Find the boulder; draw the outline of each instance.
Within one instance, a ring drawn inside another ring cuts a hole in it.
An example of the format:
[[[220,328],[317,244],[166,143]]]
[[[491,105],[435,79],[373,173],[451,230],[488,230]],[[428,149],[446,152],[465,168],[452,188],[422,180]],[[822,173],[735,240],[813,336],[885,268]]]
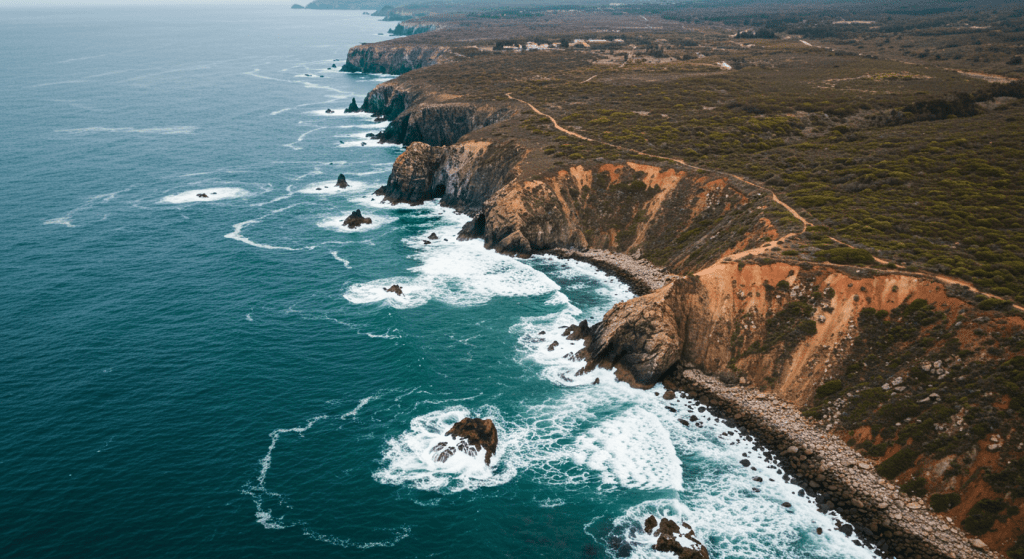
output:
[[[394,293],[399,296],[403,296],[404,294],[401,287],[396,284],[394,284],[388,288],[383,289],[386,292],[390,292]]]
[[[485,451],[485,462],[488,466],[492,457],[496,451],[498,442],[497,432],[492,420],[477,418],[465,418],[453,425],[444,435],[453,437],[454,443],[442,442],[433,447],[432,453],[436,461],[444,462],[458,450],[475,457],[481,450]]]
[[[336,186],[340,188],[346,188],[348,185],[347,181],[344,175],[345,174],[339,174],[337,181],[335,185]]]
[[[200,193],[196,195],[198,196],[196,197],[203,198],[208,198],[208,195],[205,193]]]
[[[360,210],[355,210],[343,221],[343,225],[351,229],[356,228],[364,224],[368,224],[372,223],[372,219],[363,217]]]
[[[437,234],[435,233],[431,233],[428,237],[429,240],[437,240],[438,238]]]
[[[360,111],[359,107],[355,98],[353,98],[349,106],[345,109],[344,113],[355,113]]]
[[[327,114],[334,114],[335,110],[334,112],[333,110],[329,108],[324,112]]]

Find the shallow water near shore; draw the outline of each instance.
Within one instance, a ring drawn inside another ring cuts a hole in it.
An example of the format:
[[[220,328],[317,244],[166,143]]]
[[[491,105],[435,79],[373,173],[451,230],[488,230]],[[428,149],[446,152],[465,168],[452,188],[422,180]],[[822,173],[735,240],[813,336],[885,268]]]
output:
[[[653,513],[688,522],[715,558],[870,557],[782,478],[752,444],[694,402],[631,389],[603,371],[576,377],[580,364],[568,357],[582,347],[559,336],[569,323],[598,320],[613,303],[630,298],[628,287],[587,264],[545,256],[522,260],[497,255],[477,241],[454,241],[466,217],[434,204],[391,207],[373,195],[403,148],[361,141],[384,125],[340,111],[388,76],[338,73],[349,46],[374,40],[394,24],[352,12],[289,10],[283,7],[161,8],[0,11],[0,76],[4,234],[1,293],[0,426],[7,435],[0,480],[0,555],[7,557],[204,556],[473,557],[488,554],[522,557],[657,557],[642,520]],[[500,446],[489,468],[479,455],[435,463],[430,450],[454,422],[469,415],[495,419]],[[374,222],[352,231],[340,223],[355,208]],[[342,171],[351,185],[342,191],[332,185]],[[384,291],[401,284],[403,297]],[[746,456],[758,473],[739,465]]]

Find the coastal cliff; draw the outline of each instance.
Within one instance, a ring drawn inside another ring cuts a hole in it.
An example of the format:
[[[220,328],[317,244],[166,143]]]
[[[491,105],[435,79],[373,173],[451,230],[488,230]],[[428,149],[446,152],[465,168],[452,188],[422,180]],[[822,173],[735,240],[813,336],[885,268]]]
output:
[[[434,65],[451,60],[452,56],[449,48],[441,46],[428,46],[415,44],[402,46],[401,45],[375,43],[361,45],[353,47],[348,52],[346,61],[342,68],[343,71],[352,72],[391,74],[396,75],[405,73],[415,69]]]
[[[581,375],[596,366],[614,369],[619,378],[641,388],[660,382],[718,398],[727,416],[747,417],[750,408],[715,396],[739,389],[772,395],[791,408],[802,409],[807,432],[800,431],[803,443],[832,432],[865,456],[860,463],[897,485],[926,478],[925,495],[965,494],[963,505],[949,507],[947,515],[961,523],[980,500],[1000,497],[984,487],[987,465],[1008,461],[999,451],[1013,433],[999,413],[1011,404],[998,391],[1019,369],[998,347],[990,352],[985,344],[1020,347],[1024,320],[988,306],[986,298],[937,278],[884,266],[869,256],[859,267],[822,263],[814,234],[764,188],[736,176],[651,157],[632,159],[626,154],[569,163],[548,156],[560,135],[537,124],[522,105],[446,91],[414,73],[378,86],[366,97],[362,109],[392,121],[380,139],[408,145],[380,193],[393,203],[421,203],[432,198],[471,216],[459,238],[482,238],[488,248],[520,257],[547,251],[596,262],[626,278],[637,268],[658,281],[633,281],[643,295],[615,306],[597,325],[576,328],[587,341]],[[930,556],[975,556],[980,553],[959,543],[937,549],[922,535],[934,527],[930,520],[903,527],[904,520],[854,506],[868,498],[856,489],[864,480],[848,482],[833,460],[796,472],[809,483],[820,477],[830,480],[837,501],[858,519],[857,529],[890,548]],[[764,431],[766,441],[791,441],[776,426]],[[984,420],[985,429],[970,429],[971,413]],[[945,405],[967,399],[980,405]],[[969,327],[993,322],[998,328]],[[995,442],[977,447],[978,438]]]

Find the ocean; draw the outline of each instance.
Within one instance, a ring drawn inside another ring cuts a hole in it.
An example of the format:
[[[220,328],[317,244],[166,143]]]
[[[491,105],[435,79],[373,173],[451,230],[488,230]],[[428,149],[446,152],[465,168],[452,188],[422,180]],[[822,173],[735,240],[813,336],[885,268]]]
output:
[[[367,139],[386,124],[342,109],[390,76],[339,73],[349,46],[384,39],[391,24],[355,11],[291,10],[284,6],[8,9],[0,11],[0,166],[2,239],[0,265],[0,424],[5,440],[0,459],[0,557],[658,557],[641,523],[651,513],[688,522],[715,559],[871,557],[870,551],[841,534],[834,513],[825,515],[778,474],[774,460],[691,400],[664,401],[653,391],[632,390],[604,370],[576,377],[579,344],[560,337],[563,328],[582,319],[596,320],[615,303],[632,297],[626,286],[587,264],[548,257],[513,259],[484,249],[481,241],[455,241],[465,217],[435,204],[391,207],[374,194],[403,148]],[[493,464],[462,454],[437,464],[429,451],[453,423],[467,416],[492,418],[500,433]],[[357,208],[373,223],[351,231],[340,222]],[[738,462],[746,456],[765,478],[761,484]],[[384,290],[395,283],[404,289],[402,297]],[[351,186],[332,186],[342,172]],[[678,422],[693,415],[700,425]]]

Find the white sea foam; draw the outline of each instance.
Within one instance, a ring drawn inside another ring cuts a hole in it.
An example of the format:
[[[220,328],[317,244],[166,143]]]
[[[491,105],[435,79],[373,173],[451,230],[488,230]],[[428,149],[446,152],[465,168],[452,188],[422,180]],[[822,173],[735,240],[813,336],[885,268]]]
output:
[[[346,269],[351,269],[351,266],[349,260],[342,258],[338,255],[337,251],[331,250],[330,253],[334,259],[343,264]]]
[[[390,530],[394,535],[391,539],[382,541],[361,542],[357,542],[350,539],[320,533],[307,527],[303,529],[303,534],[318,541],[339,547],[348,548],[369,549],[379,547],[392,547],[402,540],[408,537],[411,532],[411,528],[407,526],[403,526],[394,530]]]
[[[430,301],[436,301],[455,306],[471,306],[483,304],[495,297],[516,297],[541,295],[557,291],[558,287],[551,279],[520,260],[503,256],[485,248],[481,240],[455,241],[465,217],[435,205],[423,206],[419,215],[434,225],[419,235],[405,239],[406,244],[417,251],[414,257],[422,263],[410,269],[410,276],[386,278],[350,286],[343,296],[354,304],[382,303],[397,308],[418,307]],[[401,285],[404,295],[400,296],[384,291],[392,284]],[[428,246],[423,242],[432,231],[440,237]]]
[[[473,415],[467,407],[453,406],[417,417],[411,421],[409,430],[387,441],[383,457],[383,467],[373,474],[374,479],[380,483],[392,485],[408,485],[424,491],[456,492],[500,485],[506,483],[515,477],[517,470],[514,465],[503,463],[503,458],[510,448],[514,448],[521,433],[507,429],[497,409],[485,407],[481,416],[494,420],[500,443],[489,467],[485,462],[485,454],[482,450],[474,456],[464,452],[456,452],[443,462],[435,460],[432,449],[440,443],[453,443],[454,439],[443,434],[460,420]]]
[[[248,190],[237,187],[212,186],[204,189],[190,190],[177,194],[165,196],[159,202],[173,204],[182,204],[200,202],[210,202],[249,196],[251,194]],[[205,193],[205,197],[198,196]]]
[[[576,464],[586,466],[599,474],[603,486],[610,486],[645,489],[665,489],[682,490],[682,469],[668,432],[653,414],[640,408],[632,408],[624,413],[602,422],[599,426],[592,428],[577,439],[573,459]]]
[[[272,464],[272,455],[282,435],[292,433],[301,435],[321,421],[333,417],[329,415],[318,415],[308,420],[304,426],[284,429],[276,429],[269,434],[271,441],[263,458],[259,461],[260,469],[256,482],[248,484],[242,492],[250,496],[256,506],[255,517],[259,523],[268,529],[282,529],[287,527],[282,517],[275,518],[270,505],[275,502],[283,506],[283,497],[278,493],[268,490],[266,483]],[[355,408],[334,418],[338,420],[344,420],[356,416],[362,408],[375,398],[371,396],[361,400]]]
[[[71,221],[71,216],[65,216],[44,221],[43,223],[47,225],[63,225],[67,227],[72,228],[76,227]]]
[[[73,129],[61,129],[55,131],[57,132],[72,135],[81,135],[103,133],[149,134],[162,135],[169,135],[190,134],[194,133],[197,128],[196,126],[173,126],[171,127],[159,127],[145,128],[123,127],[114,128],[108,127],[93,127]]]
[[[270,116],[276,116],[285,112],[293,110],[293,108],[285,108],[270,113]]]
[[[395,221],[397,218],[393,216],[363,213],[363,216],[372,220],[372,223],[362,225],[354,229],[348,227],[343,224],[344,220],[348,217],[348,214],[340,216],[333,216],[322,219],[316,223],[318,227],[341,233],[358,233],[367,231],[377,229],[386,224]]]
[[[288,251],[309,250],[314,249],[316,246],[309,246],[301,248],[285,247],[258,243],[250,239],[242,234],[242,230],[246,227],[253,224],[261,223],[262,219],[254,219],[234,224],[232,232],[225,235],[225,238],[236,240],[255,247],[271,250],[284,250]]]

